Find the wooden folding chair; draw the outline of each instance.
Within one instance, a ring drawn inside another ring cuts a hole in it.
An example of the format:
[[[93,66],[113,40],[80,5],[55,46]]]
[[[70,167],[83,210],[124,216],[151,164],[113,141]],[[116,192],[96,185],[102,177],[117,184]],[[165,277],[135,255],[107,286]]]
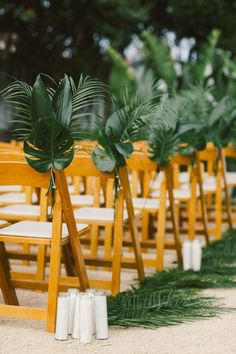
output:
[[[209,220],[214,222],[214,229],[208,229],[208,232],[216,237],[216,239],[220,239],[222,236],[222,203],[222,190],[223,183],[222,162],[219,156],[217,149],[210,144],[206,149],[202,151],[198,151],[195,153],[196,159],[198,180],[202,206],[202,212],[205,213],[205,220]],[[211,206],[207,204],[206,197],[211,198]],[[213,210],[213,220],[210,216]],[[210,165],[210,169],[207,169],[208,164]],[[209,214],[207,217],[207,211],[208,210]],[[215,166],[214,170],[212,166]],[[215,173],[212,175],[213,171]],[[212,198],[214,195],[214,199]]]
[[[157,164],[149,159],[146,154],[134,152],[127,161],[128,166],[131,171],[140,172],[141,170],[143,174],[141,183],[143,184],[142,189],[143,193],[142,197],[134,197],[133,202],[134,208],[142,211],[143,218],[142,219],[142,237],[141,246],[146,249],[155,247],[156,251],[156,256],[154,260],[147,257],[144,258],[144,264],[148,266],[154,266],[159,271],[163,270],[164,248],[175,249],[177,253],[177,258],[180,263],[181,261],[181,243],[179,237],[178,226],[176,214],[176,207],[173,196],[172,173],[169,166],[162,169],[163,178],[160,184],[159,195],[155,198],[150,197],[150,175],[157,173]],[[167,210],[170,210],[173,228],[174,242],[165,240],[166,218],[166,214]],[[150,240],[148,233],[149,216],[154,214],[157,218],[157,234],[155,240]]]
[[[140,280],[144,278],[144,273],[140,247],[137,234],[137,230],[135,222],[135,216],[132,203],[126,166],[119,169],[119,174],[121,183],[121,187],[115,202],[115,208],[110,205],[106,208],[95,207],[81,208],[74,211],[76,221],[80,223],[85,223],[92,226],[91,245],[93,251],[91,255],[86,256],[86,264],[94,266],[102,266],[112,269],[112,281],[91,281],[92,286],[110,289],[113,295],[118,294],[120,287],[120,275],[122,266],[136,268]],[[115,177],[115,173],[104,173],[97,169],[89,155],[77,155],[74,159],[73,163],[65,170],[66,175],[72,177],[79,176],[88,177],[86,176],[95,177],[101,179],[102,183],[108,182],[108,184],[113,183]],[[128,222],[130,232],[135,256],[135,261],[125,263],[122,260],[123,226],[124,221]],[[109,230],[105,234],[104,246],[106,251],[104,257],[97,256],[98,239],[97,228],[102,225]],[[124,200],[125,200],[127,210],[124,210]],[[111,200],[111,195],[105,197]],[[113,229],[113,239],[111,238]],[[110,251],[112,246],[113,253]]]
[[[55,332],[55,325],[61,258],[61,248],[65,243],[70,243],[73,254],[75,268],[79,281],[80,288],[83,290],[89,287],[87,275],[78,237],[84,234],[88,230],[86,225],[76,225],[70,200],[66,179],[64,172],[55,170],[55,177],[57,189],[55,196],[56,200],[53,209],[53,218],[52,222],[29,221],[21,221],[6,227],[0,228],[0,282],[6,305],[0,305],[0,316],[18,317],[31,319],[46,320],[46,330],[50,332]],[[4,246],[5,242],[16,243],[25,243],[49,246],[51,247],[49,277],[48,283],[43,281],[13,278],[10,272],[9,265]],[[19,184],[25,186],[30,184],[35,188],[47,188],[50,180],[50,173],[38,173],[34,170],[25,162],[6,162],[0,162],[0,186],[5,184],[12,185]],[[47,309],[31,308],[19,306],[15,291],[18,287],[44,290],[48,289],[48,304]],[[62,219],[63,213],[67,224],[63,224]]]
[[[204,207],[201,202],[201,197],[198,184],[198,180],[197,167],[195,162],[193,156],[186,156],[181,154],[177,154],[172,158],[172,162],[174,170],[174,198],[180,202],[186,204],[187,219],[188,222],[187,227],[188,240],[194,240],[196,233],[203,233],[205,237],[206,242],[208,242],[208,228],[207,224],[206,213],[204,213],[203,207]],[[202,217],[203,230],[197,230],[196,227],[197,214],[197,210],[198,202],[200,205],[200,210]],[[187,170],[184,172],[180,172],[184,168]],[[181,220],[181,214],[180,217]]]

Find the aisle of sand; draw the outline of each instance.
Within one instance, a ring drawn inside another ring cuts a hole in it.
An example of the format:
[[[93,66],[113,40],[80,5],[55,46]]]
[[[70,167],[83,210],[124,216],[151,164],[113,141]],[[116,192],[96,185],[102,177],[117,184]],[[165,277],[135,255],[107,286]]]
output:
[[[92,344],[86,345],[82,345],[78,341],[70,339],[69,341],[61,342],[56,341],[53,334],[49,334],[44,331],[44,323],[39,321],[33,321],[17,319],[0,319],[0,354],[22,354],[26,353],[37,354],[44,354],[65,353],[74,354],[78,353],[89,354],[103,353],[112,354],[221,354],[236,354],[236,313],[226,313],[218,318],[214,318],[207,320],[151,330],[138,328],[110,328],[110,338],[106,341],[100,341],[94,340]],[[27,305],[39,305],[44,306],[46,302],[46,294],[36,293],[22,290],[18,292],[21,302]],[[223,303],[227,306],[232,306],[236,307],[236,289],[205,290],[206,294],[224,298]]]

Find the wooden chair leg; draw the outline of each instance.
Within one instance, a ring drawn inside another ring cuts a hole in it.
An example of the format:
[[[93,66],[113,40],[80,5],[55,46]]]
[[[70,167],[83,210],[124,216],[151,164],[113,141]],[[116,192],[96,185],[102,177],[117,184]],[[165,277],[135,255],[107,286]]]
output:
[[[63,245],[62,250],[63,259],[66,271],[67,276],[76,276],[74,267],[72,251],[71,250],[69,242],[68,244]]]
[[[123,229],[122,223],[123,217],[123,198],[122,193],[124,192],[120,190],[116,204],[120,206],[115,210],[116,215],[114,226],[114,230],[113,251],[112,272],[112,277],[111,292],[113,296],[114,296],[119,293],[120,289],[121,266],[122,249]]]
[[[46,246],[44,245],[40,245],[38,246],[37,261],[37,269],[36,278],[39,280],[44,280],[45,276],[45,272],[46,256]]]
[[[112,240],[113,236],[113,226],[108,225],[106,226],[105,226],[104,243],[104,254],[105,258],[107,258],[111,257]]]
[[[130,190],[128,176],[127,167],[121,167],[119,170],[119,175],[124,192],[124,196],[126,204],[129,220],[129,226],[132,240],[132,244],[134,249],[136,265],[138,274],[139,280],[142,281],[145,275],[140,243],[138,237],[138,233],[137,226],[135,222],[134,211],[132,201],[131,191]]]
[[[61,212],[60,207],[56,204],[54,207],[54,219],[58,219],[58,222],[53,222],[52,239],[51,243],[50,262],[49,278],[48,285],[48,306],[46,326],[46,331],[53,333],[55,332],[56,316],[57,306],[57,302],[59,283],[60,268],[61,262],[61,254],[60,237],[57,236],[61,234],[62,228],[62,224],[61,224],[59,212]]]
[[[227,182],[226,177],[227,170],[226,167],[226,162],[224,153],[223,149],[219,149],[219,153],[221,161],[222,167],[223,186],[224,190],[226,207],[226,211],[227,215],[229,228],[233,228],[233,224],[231,210],[231,206],[230,199]]]
[[[5,246],[3,242],[0,242],[0,284],[5,304],[18,306],[19,304],[17,296],[14,288],[11,286],[10,281],[11,276],[10,273],[10,267],[6,253]]]
[[[80,241],[78,238],[78,234],[75,219],[72,210],[67,205],[71,205],[70,198],[67,187],[67,182],[65,176],[62,171],[57,170],[55,171],[56,179],[56,184],[60,194],[61,202],[62,200],[63,211],[65,218],[70,237],[70,243],[72,251],[75,264],[76,275],[77,275],[80,281],[80,289],[83,290],[90,287],[88,278],[85,265],[84,258],[82,252]]]
[[[195,210],[196,212],[195,200],[192,200],[192,199],[187,203],[189,204],[188,209],[188,238],[190,241],[194,240],[195,236],[195,223],[196,219]]]
[[[200,154],[197,151],[196,153],[196,167],[197,179],[199,187],[200,197],[201,210],[203,226],[204,233],[206,244],[209,244],[210,240],[209,239],[208,224],[207,217],[207,213],[206,206],[204,198],[203,184],[202,177],[200,160],[198,155]]]
[[[217,187],[215,205],[215,235],[217,240],[221,239],[222,237],[222,192],[221,188],[222,178],[221,172],[220,175],[217,179]]]
[[[29,253],[30,251],[30,244],[23,244],[22,249],[23,247],[23,252],[25,253]],[[24,266],[29,266],[29,261],[27,260],[23,260],[23,262],[22,262]]]
[[[164,250],[165,238],[166,218],[166,190],[165,187],[160,196],[160,206],[158,214],[157,227],[156,251],[156,269],[157,271],[161,271],[163,270],[164,260]]]
[[[91,243],[90,248],[91,252],[91,256],[95,258],[97,257],[98,243],[98,237],[99,227],[97,225],[93,225],[91,228]]]
[[[172,177],[171,167],[169,166],[167,166],[164,170],[166,178],[167,188],[169,196],[170,206],[171,218],[173,227],[173,231],[176,248],[177,255],[177,259],[180,266],[182,262],[181,246],[181,243],[179,234],[179,230],[177,218],[175,210],[175,205],[173,192]]]
[[[143,211],[142,216],[142,241],[146,242],[149,238],[149,212],[147,212]]]

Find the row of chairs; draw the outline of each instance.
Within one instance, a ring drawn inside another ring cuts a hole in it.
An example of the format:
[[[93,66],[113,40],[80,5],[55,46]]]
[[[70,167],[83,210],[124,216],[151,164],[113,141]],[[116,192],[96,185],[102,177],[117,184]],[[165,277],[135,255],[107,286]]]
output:
[[[136,269],[140,281],[144,276],[144,265],[153,267],[162,271],[164,263],[164,252],[165,248],[175,250],[178,262],[181,263],[181,243],[180,234],[185,231],[183,226],[187,217],[188,238],[193,239],[198,231],[195,226],[201,221],[206,242],[209,242],[210,234],[220,239],[223,216],[223,206],[226,206],[227,222],[232,226],[227,183],[230,178],[233,186],[233,176],[226,175],[224,154],[211,146],[205,151],[196,154],[196,163],[189,157],[179,155],[174,157],[170,165],[163,168],[161,172],[157,173],[158,167],[156,163],[150,160],[145,143],[141,143],[135,146],[136,151],[127,162],[128,169],[124,167],[120,169],[119,174],[121,184],[117,197],[114,199],[114,185],[115,177],[114,173],[104,174],[95,167],[90,156],[83,152],[77,155],[71,165],[64,171],[55,171],[56,188],[55,203],[51,214],[50,207],[50,198],[46,195],[50,174],[38,174],[27,165],[20,146],[0,147],[0,227],[0,250],[1,254],[0,277],[5,304],[0,306],[0,315],[23,317],[47,320],[46,329],[52,333],[55,329],[56,303],[58,291],[74,286],[84,289],[90,286],[107,289],[114,295],[120,291],[121,267]],[[48,291],[48,309],[27,308],[19,306],[15,288]],[[87,272],[88,267],[96,270],[102,267],[111,271],[111,280],[88,279]],[[27,271],[11,271],[15,259],[23,264]],[[208,220],[215,222],[215,228],[208,231]],[[33,261],[36,262],[36,272],[29,272]],[[165,239],[168,231],[173,235],[173,239]],[[234,158],[233,150],[229,148],[227,154]],[[44,271],[49,263],[49,277]],[[21,244],[22,249],[16,248],[16,244]],[[12,247],[4,247],[10,243]]]

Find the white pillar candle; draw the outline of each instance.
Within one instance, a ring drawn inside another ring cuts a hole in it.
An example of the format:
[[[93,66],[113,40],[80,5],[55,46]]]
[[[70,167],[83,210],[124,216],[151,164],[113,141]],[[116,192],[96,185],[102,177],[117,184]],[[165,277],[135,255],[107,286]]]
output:
[[[200,240],[196,239],[192,242],[192,269],[195,271],[199,271],[201,268],[202,250],[202,248]]]
[[[95,302],[95,312],[96,332],[96,338],[99,339],[107,339],[108,337],[108,325],[107,306],[107,298],[105,292],[96,292],[94,296]]]
[[[57,309],[56,328],[55,339],[60,340],[67,340],[68,338],[68,328],[69,308],[69,294],[67,293],[59,293],[58,299],[57,302]]]
[[[91,294],[85,294],[80,296],[80,312],[79,323],[80,341],[85,344],[89,343],[92,341],[93,333],[93,298]]]
[[[80,299],[81,293],[78,292],[76,295],[75,307],[74,316],[73,328],[72,333],[72,337],[76,339],[79,339],[80,337],[80,304]]]
[[[69,311],[68,328],[68,334],[72,334],[74,319],[75,304],[76,298],[76,294],[78,293],[78,289],[74,288],[70,288],[69,290],[68,288],[69,298]]]
[[[89,288],[85,290],[86,293],[91,294],[92,298],[93,316],[93,333],[94,335],[96,331],[95,318],[95,311],[94,296],[97,290],[93,288]]]
[[[185,240],[183,243],[182,249],[183,263],[183,268],[184,270],[188,270],[192,268],[192,244],[189,240]]]

